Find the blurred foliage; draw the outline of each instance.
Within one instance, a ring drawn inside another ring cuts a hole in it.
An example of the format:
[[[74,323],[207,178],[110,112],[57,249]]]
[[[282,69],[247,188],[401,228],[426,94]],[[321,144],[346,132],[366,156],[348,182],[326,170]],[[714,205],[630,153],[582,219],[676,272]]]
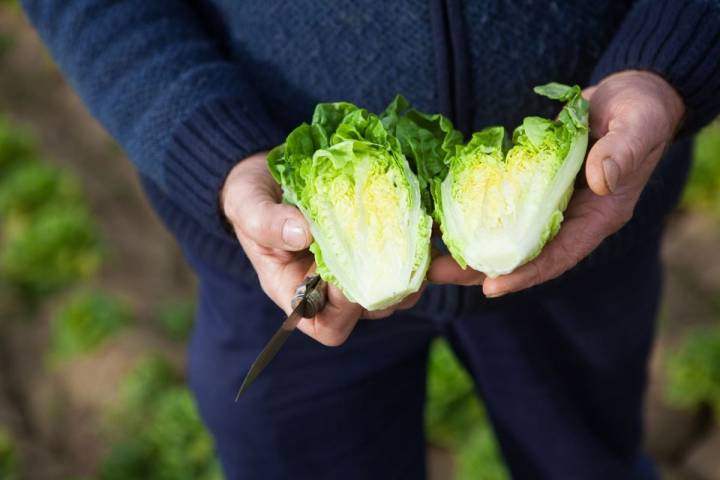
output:
[[[48,294],[90,277],[99,266],[101,254],[97,232],[76,180],[68,174],[42,162],[31,137],[22,130],[12,126],[7,119],[0,117],[0,216],[2,237],[0,241],[0,279],[8,286],[20,291],[26,299],[32,300],[44,294]]]
[[[60,308],[54,320],[52,338],[52,353],[55,358],[65,358],[97,349],[107,339],[118,332],[129,323],[130,315],[127,307],[115,298],[103,292],[95,290],[81,290],[74,293]]]
[[[178,300],[163,305],[159,310],[157,317],[158,322],[164,334],[173,340],[178,341],[186,340],[189,336],[192,330],[194,322],[196,305],[193,301]]]
[[[11,434],[4,428],[0,427],[0,480],[19,480],[18,460],[14,443]]]
[[[45,208],[30,222],[20,225],[9,225],[0,256],[0,274],[8,282],[30,296],[34,296],[51,293],[78,281],[89,278],[97,269],[100,263],[100,252],[97,248],[98,240],[88,212],[82,208],[55,206],[51,208]]]
[[[689,181],[684,193],[683,205],[689,208],[708,210],[720,218],[720,120],[707,127],[696,137],[695,144],[694,159]]]
[[[0,32],[0,60],[13,48],[14,44],[14,39],[10,36],[5,35]]]
[[[3,177],[15,166],[25,163],[34,161],[36,158],[36,151],[34,143],[28,133],[15,127],[5,118],[0,115],[0,171]]]
[[[200,421],[190,394],[180,378],[162,357],[150,357],[143,362],[130,373],[123,386],[120,407],[113,417],[117,438],[103,462],[97,480],[125,480],[129,479],[158,480],[222,480],[221,472],[215,456],[212,440]]]
[[[709,405],[712,409],[716,418],[720,418],[720,326],[711,328],[707,327],[692,331],[679,347],[670,354],[667,363],[667,376],[666,395],[669,401],[677,406],[693,408],[702,405]]]
[[[14,222],[23,221],[27,223],[43,208],[53,205],[80,205],[82,200],[80,188],[75,178],[65,175],[57,169],[42,163],[28,162],[21,166],[11,169],[2,181],[2,189],[0,189],[0,214]]]
[[[666,372],[667,380],[665,393],[669,402],[679,407],[694,408],[704,404],[711,407],[716,418],[720,419],[720,326],[714,327],[699,327],[692,331],[677,348],[671,352],[666,363]],[[688,208],[712,213],[716,218],[720,218],[720,121],[716,121],[701,132],[695,140],[694,160],[688,184],[684,193],[683,205]]]
[[[505,467],[491,426],[487,419],[486,413],[477,396],[472,379],[456,359],[446,341],[436,340],[430,350],[427,401],[425,413],[426,428],[430,442],[455,452],[455,460],[457,464],[457,480],[481,479],[486,480],[505,480],[510,478]]]

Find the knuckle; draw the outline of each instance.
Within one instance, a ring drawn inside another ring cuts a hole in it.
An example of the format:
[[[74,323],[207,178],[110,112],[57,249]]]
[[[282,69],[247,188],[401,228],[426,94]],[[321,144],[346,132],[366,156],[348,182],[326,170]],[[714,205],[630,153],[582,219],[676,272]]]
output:
[[[348,339],[351,329],[344,322],[340,322],[336,319],[329,319],[325,317],[321,314],[315,317],[314,326],[315,333],[314,338],[323,345],[330,347],[337,347],[342,345]]]
[[[263,238],[267,230],[267,225],[263,217],[258,215],[253,215],[246,219],[245,220],[245,229],[248,235],[256,241]]]
[[[328,347],[338,347],[345,343],[350,333],[334,329],[323,329],[321,333],[316,336],[316,341],[317,340],[322,344]]]
[[[583,256],[577,249],[569,248],[569,246],[563,243],[559,243],[559,248],[562,258],[558,259],[558,261],[554,262],[554,272],[547,278],[550,279],[558,276],[568,269],[578,264],[582,260]],[[586,245],[581,243],[583,249],[585,249]]]
[[[646,141],[637,134],[635,133],[629,133],[623,137],[626,141],[624,142],[627,158],[629,159],[632,171],[636,171],[638,168],[641,161],[643,160]]]
[[[542,282],[543,276],[544,268],[540,266],[539,262],[532,261],[530,264],[533,270],[530,278],[528,287],[531,287],[537,285]]]

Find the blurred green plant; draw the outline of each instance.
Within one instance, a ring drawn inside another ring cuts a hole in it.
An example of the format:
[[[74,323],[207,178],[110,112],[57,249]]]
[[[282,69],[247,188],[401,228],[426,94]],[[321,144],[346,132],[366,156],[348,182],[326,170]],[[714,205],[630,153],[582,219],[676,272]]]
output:
[[[689,180],[683,196],[683,205],[689,208],[707,210],[720,217],[720,120],[707,127],[696,137],[694,147],[694,158]]]
[[[27,132],[12,125],[8,119],[0,116],[0,171],[4,177],[12,167],[27,162],[33,162],[36,158],[36,151],[33,140]]]
[[[8,283],[30,297],[48,294],[76,282],[87,279],[96,271],[100,264],[101,256],[98,246],[98,239],[92,222],[86,209],[79,207],[57,205],[43,210],[28,223],[20,225],[7,224],[6,233],[0,254],[0,275]]]
[[[0,34],[0,62],[4,56],[10,52],[14,45],[14,40],[10,35]]]
[[[16,449],[11,434],[4,428],[0,427],[0,480],[18,480],[19,476],[18,459]]]
[[[118,411],[112,416],[117,438],[103,462],[97,480],[124,480],[136,478],[146,480],[222,480],[222,475],[214,453],[213,442],[200,420],[189,392],[169,363],[160,356],[147,358],[131,372],[125,381],[121,393],[121,402]]]
[[[173,340],[178,341],[186,340],[189,336],[192,330],[194,322],[196,305],[194,301],[184,300],[177,300],[165,304],[160,307],[157,316],[158,323],[164,334]]]
[[[100,242],[93,222],[85,204],[79,185],[73,177],[41,161],[33,140],[25,131],[14,126],[5,118],[0,117],[0,233],[0,279],[4,285],[19,291],[25,300],[32,302],[41,296],[52,293],[73,283],[89,278],[98,268],[101,258]]]
[[[72,295],[60,308],[54,319],[52,337],[52,356],[57,359],[64,359],[78,354],[95,350],[109,338],[120,331],[130,322],[129,309],[117,299],[104,292],[93,290],[79,290]]]
[[[457,470],[457,480],[481,479],[486,480],[507,480],[509,476],[499,452],[498,446],[484,409],[477,396],[472,379],[459,363],[446,342],[442,340],[436,340],[431,347],[429,359],[429,369],[427,399],[425,413],[426,429],[430,442],[453,452]]]
[[[670,353],[666,365],[667,378],[666,391],[666,396],[669,402],[679,407],[694,408],[703,405],[707,405],[711,407],[716,418],[720,418],[720,327],[705,327],[691,332],[677,348]]]
[[[82,204],[82,197],[79,184],[75,179],[57,169],[46,164],[34,162],[28,162],[10,170],[1,182],[0,197],[0,214],[8,221],[15,223],[20,222],[27,223],[44,208],[54,205],[71,205],[76,206]]]

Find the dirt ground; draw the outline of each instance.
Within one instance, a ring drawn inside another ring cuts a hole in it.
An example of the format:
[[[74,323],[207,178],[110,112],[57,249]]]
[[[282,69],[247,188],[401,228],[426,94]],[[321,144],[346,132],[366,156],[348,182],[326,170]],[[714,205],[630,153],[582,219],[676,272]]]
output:
[[[28,480],[52,480],[92,474],[103,452],[102,412],[113,402],[118,382],[138,359],[148,352],[161,350],[181,362],[183,351],[162,339],[146,325],[148,317],[160,304],[193,296],[194,280],[182,259],[178,248],[143,198],[133,169],[119,148],[93,119],[56,70],[36,36],[21,17],[0,7],[0,35],[13,40],[9,50],[0,60],[0,113],[29,130],[39,141],[48,162],[60,165],[80,178],[104,244],[106,256],[97,282],[101,287],[117,294],[131,306],[136,318],[135,327],[100,352],[51,369],[46,368],[46,358],[36,353],[46,351],[49,339],[49,305],[37,312],[35,320],[12,326],[12,331],[1,344],[8,353],[0,365],[0,374],[7,388],[0,390],[0,424],[9,427],[20,451]]]
[[[94,120],[55,69],[36,36],[20,16],[0,9],[0,35],[14,39],[8,53],[0,58],[0,112],[31,131],[38,139],[48,159],[70,170],[80,177],[109,253],[98,283],[127,299],[137,313],[138,325],[98,355],[84,358],[48,372],[41,354],[48,341],[48,311],[38,311],[36,321],[14,328],[12,338],[1,343],[8,349],[8,359],[0,365],[0,376],[9,379],[0,390],[0,424],[10,427],[30,468],[29,480],[57,479],[91,474],[103,452],[102,433],[97,427],[102,409],[112,401],[117,381],[144,352],[159,349],[169,351],[182,363],[182,352],[153,334],[143,323],[157,305],[165,301],[191,296],[195,284],[172,238],[164,230],[142,196],[132,168],[121,151]],[[660,332],[651,366],[652,376],[647,409],[648,429],[646,445],[649,452],[659,460],[665,480],[720,480],[720,431],[713,428],[705,412],[683,412],[668,407],[662,400],[662,356],[693,326],[717,321],[717,301],[720,297],[720,228],[715,220],[681,211],[670,220],[663,252],[667,269]],[[430,458],[437,469],[434,478],[447,478],[447,456],[440,453]]]

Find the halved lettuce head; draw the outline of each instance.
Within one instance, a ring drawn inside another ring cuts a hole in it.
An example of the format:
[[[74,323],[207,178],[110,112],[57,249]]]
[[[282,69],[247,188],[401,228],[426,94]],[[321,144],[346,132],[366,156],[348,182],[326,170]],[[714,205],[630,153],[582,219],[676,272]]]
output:
[[[430,259],[431,217],[423,210],[419,180],[412,171],[396,137],[388,131],[380,117],[349,103],[322,103],[316,107],[311,124],[303,124],[290,133],[284,144],[272,150],[268,157],[269,170],[282,188],[285,201],[298,207],[309,222],[314,241],[309,249],[314,253],[318,272],[323,279],[338,286],[349,300],[358,303],[368,310],[378,310],[395,304],[411,293],[418,291],[426,275]]]
[[[463,144],[462,135],[454,129],[450,121],[441,115],[428,115],[409,108],[401,97],[392,103],[384,115],[384,122],[397,137],[405,154],[416,172],[424,189],[423,200],[441,227],[443,241],[454,258],[464,268],[469,266],[492,277],[510,272],[518,266],[531,260],[558,231],[563,218],[563,213],[572,194],[574,181],[584,159],[588,138],[588,104],[581,96],[580,88],[551,83],[534,89],[536,93],[566,103],[556,120],[528,116],[513,134],[511,143],[502,127],[490,127],[474,134],[468,144]]]
[[[563,219],[563,213],[572,194],[575,179],[583,163],[588,143],[588,104],[581,96],[580,88],[551,83],[534,89],[536,93],[566,103],[555,121],[533,116],[525,118],[522,125],[515,129],[509,150],[505,149],[505,130],[501,127],[491,127],[474,134],[469,142],[444,158],[446,172],[432,181],[432,193],[435,204],[435,216],[441,227],[444,242],[457,262],[463,267],[469,266],[492,277],[508,273],[537,256],[548,241],[556,235]]]

